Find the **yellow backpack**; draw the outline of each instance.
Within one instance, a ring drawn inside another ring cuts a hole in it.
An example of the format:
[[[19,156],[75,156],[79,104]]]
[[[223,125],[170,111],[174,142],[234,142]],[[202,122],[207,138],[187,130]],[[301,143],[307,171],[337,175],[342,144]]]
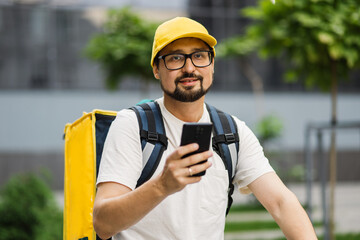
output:
[[[116,112],[112,111],[95,110],[89,113],[84,113],[83,116],[71,124],[66,124],[65,129],[65,165],[64,188],[64,207],[63,240],[97,240],[93,227],[92,215],[96,189],[95,188],[97,168],[96,157],[97,153],[102,150],[97,149],[96,144],[96,137],[97,131],[108,131],[108,129],[96,129],[97,121],[101,122],[108,123],[109,127],[112,121],[116,116]]]
[[[83,116],[74,122],[66,124],[64,137],[65,141],[65,164],[64,187],[64,207],[63,240],[99,240],[93,228],[93,208],[96,190],[96,181],[104,144],[109,128],[117,113],[116,111],[94,110],[92,112],[83,114]],[[143,163],[143,169],[137,183],[137,187],[144,183],[153,175],[168,144],[161,112],[159,105],[155,102],[142,101],[144,102],[131,108],[136,114],[139,125],[139,135],[142,147]],[[228,213],[232,202],[231,196],[234,189],[232,182],[235,172],[235,167],[237,163],[237,154],[239,150],[239,137],[234,119],[228,114],[218,110],[210,105],[207,105],[210,116],[214,126],[213,133],[213,148],[223,160],[225,167],[228,171],[229,185],[228,207],[226,212]]]
[[[64,205],[63,240],[95,240],[99,239],[93,229],[93,207],[96,190],[96,181],[104,144],[109,128],[117,113],[113,111],[94,110],[89,113],[84,113],[82,117],[77,120],[73,123],[66,124],[64,137],[65,141],[65,164],[64,187]],[[143,103],[131,108],[137,115],[140,131],[139,136],[141,140],[143,153],[143,170],[138,180],[137,187],[148,180],[153,174],[157,167],[163,152],[167,146],[167,141],[161,113],[159,105],[155,102],[144,100]]]

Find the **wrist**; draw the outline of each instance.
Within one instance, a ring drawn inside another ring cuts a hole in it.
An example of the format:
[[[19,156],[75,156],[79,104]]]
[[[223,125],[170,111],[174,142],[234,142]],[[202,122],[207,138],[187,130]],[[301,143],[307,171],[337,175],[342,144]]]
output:
[[[166,189],[159,176],[156,177],[148,181],[149,184],[151,184],[151,188],[156,192],[154,192],[156,196],[163,199],[167,197],[169,195],[166,190]]]

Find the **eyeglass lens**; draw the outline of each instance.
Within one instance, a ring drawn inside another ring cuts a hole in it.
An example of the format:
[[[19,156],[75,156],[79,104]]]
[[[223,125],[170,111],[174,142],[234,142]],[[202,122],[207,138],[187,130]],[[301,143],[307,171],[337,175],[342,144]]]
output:
[[[169,70],[173,70],[182,68],[185,64],[186,58],[190,58],[195,67],[205,67],[211,64],[211,55],[209,51],[200,51],[189,54],[171,54],[164,56],[164,61],[166,66]]]

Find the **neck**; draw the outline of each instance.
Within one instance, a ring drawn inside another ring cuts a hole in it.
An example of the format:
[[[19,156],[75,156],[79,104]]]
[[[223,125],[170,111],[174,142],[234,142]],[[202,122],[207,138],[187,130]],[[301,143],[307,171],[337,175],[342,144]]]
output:
[[[177,118],[185,122],[198,122],[201,118],[203,114],[204,109],[203,108],[204,104],[205,96],[194,102],[182,102],[175,100],[167,95],[165,93],[164,96],[164,104],[167,110]]]

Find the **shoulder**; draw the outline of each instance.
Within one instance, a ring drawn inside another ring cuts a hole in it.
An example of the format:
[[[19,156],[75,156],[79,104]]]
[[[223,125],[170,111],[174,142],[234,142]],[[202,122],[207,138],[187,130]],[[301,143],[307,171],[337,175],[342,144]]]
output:
[[[132,132],[136,133],[139,131],[139,127],[137,117],[134,111],[130,109],[122,109],[124,110],[120,110],[117,114],[116,117],[112,123],[110,129],[113,132],[122,132],[120,133],[128,132]]]
[[[115,121],[120,122],[118,121],[123,122],[130,123],[137,122],[137,118],[135,112],[131,109],[123,109],[119,111],[116,116]]]
[[[241,120],[237,117],[233,115],[230,116],[233,118],[236,125],[238,129],[238,132],[241,133],[246,133],[250,131],[251,132],[250,128],[247,125],[243,120]]]
[[[261,147],[255,134],[254,133],[248,126],[245,122],[241,120],[236,116],[232,115],[228,113],[225,113],[227,118],[232,118],[233,121],[237,129],[236,129],[238,133],[239,137],[239,141],[241,142],[240,149],[244,149],[245,148],[249,145],[251,145],[255,143]]]

